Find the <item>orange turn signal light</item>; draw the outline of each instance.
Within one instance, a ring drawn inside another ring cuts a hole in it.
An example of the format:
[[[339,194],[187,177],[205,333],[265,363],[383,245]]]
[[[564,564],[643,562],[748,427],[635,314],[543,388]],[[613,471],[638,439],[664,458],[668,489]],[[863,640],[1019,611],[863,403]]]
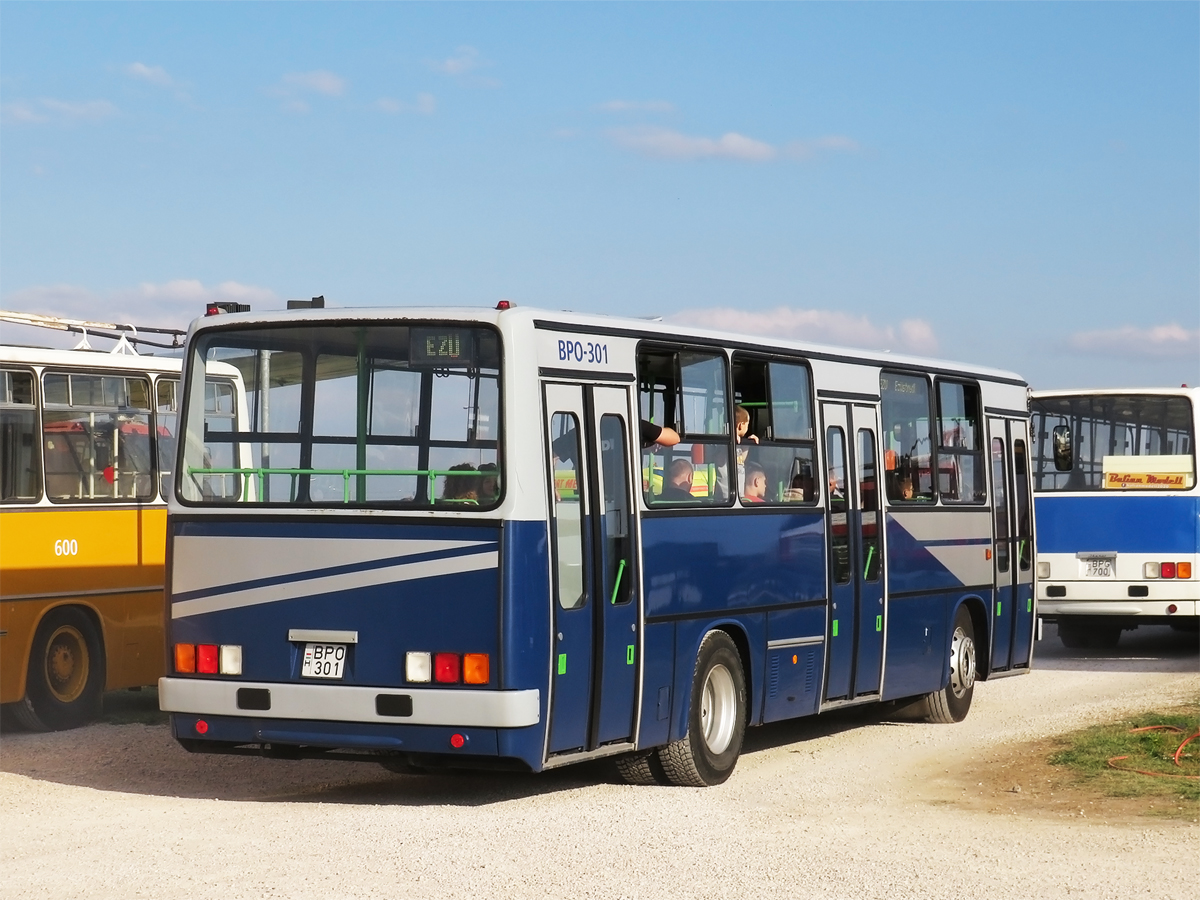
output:
[[[178,673],[195,673],[196,669],[196,647],[192,644],[185,644],[181,643],[174,646],[175,670]]]
[[[466,653],[463,658],[463,682],[469,684],[486,684],[490,681],[489,656],[485,653]]]
[[[1178,562],[1176,568],[1176,578],[1189,579],[1192,577],[1192,562]]]

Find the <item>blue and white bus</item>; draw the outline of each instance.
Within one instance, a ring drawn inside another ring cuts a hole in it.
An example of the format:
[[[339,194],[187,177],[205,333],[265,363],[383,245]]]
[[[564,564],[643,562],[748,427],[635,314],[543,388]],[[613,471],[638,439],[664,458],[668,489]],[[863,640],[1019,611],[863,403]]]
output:
[[[744,337],[644,321],[516,308],[502,302],[496,310],[417,309],[323,310],[213,316],[193,323],[186,350],[179,465],[169,523],[168,673],[158,688],[176,738],[190,751],[369,759],[401,771],[434,766],[543,769],[606,756],[634,783],[717,784],[733,771],[746,727],[854,705],[914,698],[932,721],[955,722],[967,715],[976,680],[1028,670],[1035,622],[1026,382],[1014,374],[969,365]],[[229,429],[205,425],[205,379],[234,368],[245,385],[245,405]]]
[[[1110,648],[1116,646],[1123,630],[1132,630],[1143,624],[1169,624],[1180,630],[1200,629],[1200,584],[1194,571],[1200,556],[1200,490],[1196,483],[1197,388],[1170,389],[1059,391],[1033,392],[1031,403],[1036,452],[1034,481],[1040,616],[1057,622],[1058,635],[1066,647]]]

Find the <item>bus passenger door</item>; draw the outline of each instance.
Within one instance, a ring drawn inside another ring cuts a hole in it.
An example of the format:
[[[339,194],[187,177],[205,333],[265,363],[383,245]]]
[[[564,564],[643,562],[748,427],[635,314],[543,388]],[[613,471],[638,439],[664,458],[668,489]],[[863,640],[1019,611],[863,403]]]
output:
[[[827,541],[830,600],[826,635],[827,659],[824,697],[825,701],[850,698],[855,654],[856,594],[854,563],[857,532],[853,498],[853,472],[846,435],[850,431],[849,408],[841,404],[823,404],[826,476],[822,481],[827,510]]]
[[[593,632],[591,611],[596,602],[591,590],[590,521],[591,502],[586,475],[587,450],[583,427],[586,421],[582,387],[551,384],[544,387],[545,419],[549,466],[549,520],[552,582],[553,630],[551,637],[551,686],[548,749],[550,753],[585,748],[590,719]]]
[[[992,671],[1003,671],[1010,667],[1014,625],[1014,549],[1016,542],[1014,537],[1011,480],[1012,458],[1005,419],[989,419],[991,489],[991,507],[993,522],[994,593],[989,615],[991,638],[990,667]]]
[[[856,622],[857,626],[856,653],[853,683],[853,696],[879,693],[882,673],[884,623],[882,565],[883,540],[881,486],[876,439],[878,431],[876,410],[872,407],[854,406],[852,414],[854,436],[852,446],[852,458],[854,470],[857,540],[854,547],[853,576],[857,586]]]
[[[554,619],[549,753],[581,751],[632,738],[640,655],[639,649],[635,527],[631,472],[630,399],[626,388],[546,384],[545,407],[548,447],[552,469],[550,533],[552,538]]]
[[[596,631],[595,682],[600,690],[593,700],[592,736],[588,748],[632,738],[640,655],[638,643],[638,578],[635,568],[634,537],[636,533],[631,475],[630,401],[628,389],[599,386],[584,388],[590,395],[589,445],[594,452],[588,468],[592,479],[590,495],[596,499],[592,523],[593,557],[596,561],[594,624]]]
[[[1034,546],[1028,420],[1011,420],[1009,424],[1013,469],[1012,504],[1015,515],[1014,592],[1012,617],[1013,635],[1010,664],[1013,668],[1028,666],[1031,656],[1034,622],[1033,554]]]

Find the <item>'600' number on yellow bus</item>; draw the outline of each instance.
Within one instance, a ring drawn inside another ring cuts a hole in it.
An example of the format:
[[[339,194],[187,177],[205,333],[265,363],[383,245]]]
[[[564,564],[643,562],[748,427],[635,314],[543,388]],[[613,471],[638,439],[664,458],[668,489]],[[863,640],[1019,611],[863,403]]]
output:
[[[67,556],[74,556],[78,554],[78,541],[75,539],[61,539],[55,541],[54,546],[55,555],[60,557]]]

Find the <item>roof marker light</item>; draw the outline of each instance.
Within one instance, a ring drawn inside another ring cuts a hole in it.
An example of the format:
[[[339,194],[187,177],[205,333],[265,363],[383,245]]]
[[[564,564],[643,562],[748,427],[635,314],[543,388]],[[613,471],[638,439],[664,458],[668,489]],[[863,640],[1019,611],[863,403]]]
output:
[[[506,311],[515,306],[516,305],[509,300],[505,299],[501,299],[496,306],[497,311]]]

